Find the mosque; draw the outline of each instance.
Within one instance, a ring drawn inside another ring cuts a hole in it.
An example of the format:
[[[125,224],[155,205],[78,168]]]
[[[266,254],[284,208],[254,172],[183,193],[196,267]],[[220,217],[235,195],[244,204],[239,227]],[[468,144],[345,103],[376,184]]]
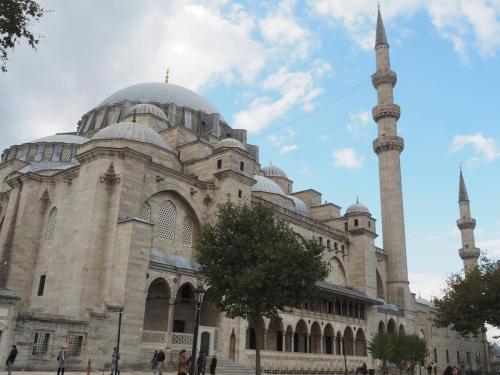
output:
[[[90,358],[94,369],[101,369],[110,364],[112,348],[116,344],[119,315],[123,311],[120,348],[122,369],[146,369],[153,349],[164,349],[169,366],[174,366],[180,349],[192,349],[195,289],[202,280],[194,246],[203,224],[214,220],[218,203],[228,200],[267,207],[305,238],[317,237],[325,247],[324,258],[331,265],[330,275],[317,286],[333,296],[327,301],[322,299],[264,321],[262,365],[266,373],[315,374],[357,369],[364,361],[370,369],[378,366],[367,350],[367,341],[377,331],[416,333],[427,341],[430,352],[428,361],[436,361],[441,371],[448,364],[475,370],[484,358],[484,338],[465,340],[449,329],[435,329],[428,319],[436,311],[430,302],[416,298],[410,290],[407,267],[400,159],[405,144],[396,131],[401,108],[392,99],[397,77],[390,67],[389,46],[379,10],[375,42],[376,72],[371,76],[378,100],[372,114],[379,131],[372,147],[379,161],[383,248],[376,247],[377,221],[363,204],[356,202],[345,210],[333,203],[323,203],[322,194],[312,188],[295,192],[291,177],[276,165],[261,166],[258,146],[247,143],[247,130],[232,128],[208,100],[187,89],[170,83],[141,83],[116,91],[81,117],[76,132],[51,135],[5,149],[0,160],[0,361],[4,361],[13,343],[19,350],[16,367],[32,370],[54,369],[56,352],[66,343],[69,347],[68,369],[85,369]],[[255,359],[256,331],[245,319],[230,319],[218,311],[207,292],[202,305],[198,341],[202,351],[219,357],[221,373],[250,373]],[[474,244],[475,220],[471,218],[467,190],[460,174],[459,197],[460,217],[457,224],[462,233],[463,246],[459,252],[466,271],[475,266],[480,252]]]

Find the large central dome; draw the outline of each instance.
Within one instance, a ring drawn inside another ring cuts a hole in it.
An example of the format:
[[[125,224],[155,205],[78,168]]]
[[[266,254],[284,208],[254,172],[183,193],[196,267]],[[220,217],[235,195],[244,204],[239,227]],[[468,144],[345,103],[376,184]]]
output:
[[[144,83],[129,86],[118,91],[111,95],[101,102],[99,106],[114,104],[126,100],[133,102],[150,102],[164,104],[168,104],[173,103],[180,107],[186,107],[209,114],[215,113],[219,113],[216,108],[200,95],[190,90],[180,86],[168,83],[156,82]]]

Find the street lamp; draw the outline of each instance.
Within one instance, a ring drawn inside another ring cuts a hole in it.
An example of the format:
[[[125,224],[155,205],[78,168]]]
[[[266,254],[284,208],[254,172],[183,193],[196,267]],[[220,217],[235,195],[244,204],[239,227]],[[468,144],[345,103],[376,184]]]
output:
[[[191,359],[190,374],[195,374],[196,358],[197,344],[198,334],[200,319],[200,314],[201,306],[205,292],[207,292],[203,288],[202,282],[199,282],[197,287],[194,292],[195,296],[196,306],[195,321],[193,337],[192,352]]]
[[[345,370],[345,374],[347,375],[347,360],[346,355],[347,357],[346,350],[345,339],[345,335],[343,335],[341,341],[342,339],[343,350],[344,360]]]
[[[121,330],[123,311],[123,307],[119,306],[118,309],[119,316],[118,323],[118,329],[117,340],[116,351],[114,367],[114,375],[118,375],[120,371],[119,370],[118,365],[120,354],[120,344]]]

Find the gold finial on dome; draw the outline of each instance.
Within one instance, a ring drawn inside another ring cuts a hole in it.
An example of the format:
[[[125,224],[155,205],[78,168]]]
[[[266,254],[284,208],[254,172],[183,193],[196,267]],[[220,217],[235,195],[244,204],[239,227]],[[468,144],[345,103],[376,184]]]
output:
[[[167,68],[165,78],[165,83],[168,83],[169,82],[170,70],[171,69]]]

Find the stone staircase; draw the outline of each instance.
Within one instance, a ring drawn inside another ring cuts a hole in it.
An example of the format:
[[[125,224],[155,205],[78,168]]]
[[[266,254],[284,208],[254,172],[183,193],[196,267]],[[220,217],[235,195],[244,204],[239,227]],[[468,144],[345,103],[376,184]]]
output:
[[[218,362],[216,372],[217,375],[255,375],[255,370],[252,368],[246,365],[228,360],[223,359],[219,359]],[[208,372],[208,365],[207,367],[207,374]]]

